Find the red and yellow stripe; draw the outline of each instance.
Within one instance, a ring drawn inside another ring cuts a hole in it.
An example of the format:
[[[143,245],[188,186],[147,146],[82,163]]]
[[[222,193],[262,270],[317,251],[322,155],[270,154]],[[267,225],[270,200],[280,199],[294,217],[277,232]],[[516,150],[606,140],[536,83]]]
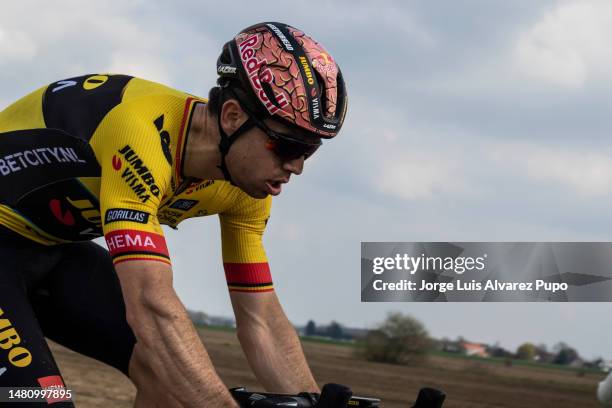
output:
[[[225,262],[224,266],[227,283],[230,291],[245,292],[266,292],[274,290],[269,266],[268,262],[256,263],[229,263]]]

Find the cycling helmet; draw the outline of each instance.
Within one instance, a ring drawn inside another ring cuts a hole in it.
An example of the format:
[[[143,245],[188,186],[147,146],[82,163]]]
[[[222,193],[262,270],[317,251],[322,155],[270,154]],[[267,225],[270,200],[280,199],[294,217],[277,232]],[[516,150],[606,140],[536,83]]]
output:
[[[261,118],[271,117],[287,124],[291,127],[303,130],[317,138],[332,138],[337,135],[343,123],[347,107],[347,94],[341,71],[332,56],[317,42],[299,30],[286,24],[275,22],[266,22],[251,26],[243,30],[230,41],[225,44],[217,62],[218,83],[222,91],[236,87],[243,91],[240,98],[235,91],[234,95],[247,112]],[[231,145],[238,136],[253,126],[253,121],[249,120],[231,135],[227,136],[219,124],[221,140],[219,145],[223,161],[219,167],[231,182],[231,178],[225,164],[225,157]]]

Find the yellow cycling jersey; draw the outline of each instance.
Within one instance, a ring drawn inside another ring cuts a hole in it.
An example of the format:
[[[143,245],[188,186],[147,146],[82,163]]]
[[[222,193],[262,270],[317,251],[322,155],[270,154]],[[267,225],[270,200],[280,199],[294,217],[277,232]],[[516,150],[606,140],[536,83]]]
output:
[[[30,239],[46,245],[85,240],[104,236],[114,263],[135,260],[149,260],[171,263],[160,223],[174,228],[186,218],[218,214],[221,226],[223,261],[230,291],[266,291],[272,288],[270,273],[261,238],[270,212],[271,197],[256,200],[226,181],[189,179],[182,175],[183,156],[195,107],[208,101],[156,83],[125,75],[97,74],[61,80],[29,94],[0,112],[0,224]]]

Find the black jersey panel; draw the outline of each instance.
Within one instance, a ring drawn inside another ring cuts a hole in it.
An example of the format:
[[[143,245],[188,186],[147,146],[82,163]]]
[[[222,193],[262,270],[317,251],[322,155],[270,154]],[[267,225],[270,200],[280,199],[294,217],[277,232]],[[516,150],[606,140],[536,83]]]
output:
[[[102,236],[102,222],[99,210],[99,202],[76,178],[57,182],[32,191],[22,197],[13,208],[35,225],[54,236],[69,241],[83,241]]]
[[[48,86],[43,97],[43,114],[46,127],[60,129],[81,139],[88,141],[92,136],[99,124],[109,111],[121,102],[124,89],[128,83],[133,77],[125,75],[86,75],[56,82]]]
[[[23,196],[34,190],[42,188],[58,181],[80,177],[96,177],[100,175],[101,169],[90,145],[57,129],[32,129],[0,133],[0,203],[15,206]]]

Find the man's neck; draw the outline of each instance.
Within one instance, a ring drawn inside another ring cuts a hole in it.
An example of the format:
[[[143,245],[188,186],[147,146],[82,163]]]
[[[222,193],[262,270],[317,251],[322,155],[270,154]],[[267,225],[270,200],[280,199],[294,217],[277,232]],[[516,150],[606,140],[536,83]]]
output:
[[[187,144],[185,149],[184,164],[184,176],[202,179],[224,179],[223,172],[217,167],[221,162],[221,156],[218,148],[220,137],[216,117],[210,114],[207,104],[198,104],[195,109],[190,129],[187,138]]]

